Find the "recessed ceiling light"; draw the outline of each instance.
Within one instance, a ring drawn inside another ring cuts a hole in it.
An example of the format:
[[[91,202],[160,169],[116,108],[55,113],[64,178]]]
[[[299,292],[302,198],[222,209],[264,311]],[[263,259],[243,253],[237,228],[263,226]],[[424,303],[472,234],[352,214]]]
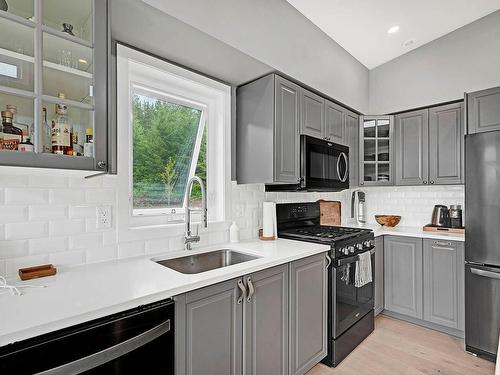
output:
[[[398,32],[400,28],[398,27],[400,26],[395,25],[388,29],[387,33],[390,34],[392,34]]]
[[[403,42],[402,46],[405,47],[409,47],[414,44],[416,40],[415,38],[410,38],[412,39],[409,39]]]

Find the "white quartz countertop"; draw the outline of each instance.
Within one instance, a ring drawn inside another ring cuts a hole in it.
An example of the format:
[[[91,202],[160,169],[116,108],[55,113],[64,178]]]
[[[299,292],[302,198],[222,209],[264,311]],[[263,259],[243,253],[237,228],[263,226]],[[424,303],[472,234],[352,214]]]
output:
[[[356,223],[348,222],[343,225],[350,227],[370,229],[374,231],[375,237],[386,235],[413,237],[422,238],[465,242],[465,234],[448,233],[444,233],[423,231],[422,227],[404,227],[406,226],[387,227],[376,224],[368,224],[361,226]]]
[[[154,256],[162,259],[173,258],[223,248],[231,249],[260,256],[258,259],[202,273],[189,275],[177,272],[151,261],[151,257],[120,260],[70,268],[60,269],[56,276],[23,282],[10,281],[16,284],[46,285],[46,288],[23,289],[23,296],[14,296],[9,292],[0,294],[0,347],[12,343],[143,305],[178,295],[189,291],[313,255],[328,251],[330,246],[281,239],[274,241],[263,241],[257,240],[236,244],[224,245],[185,252],[168,253],[163,256]]]

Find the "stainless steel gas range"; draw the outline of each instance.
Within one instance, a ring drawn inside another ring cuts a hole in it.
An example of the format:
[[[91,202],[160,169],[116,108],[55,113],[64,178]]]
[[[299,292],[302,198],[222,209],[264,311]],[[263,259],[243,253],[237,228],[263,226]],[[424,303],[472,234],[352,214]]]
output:
[[[337,365],[374,330],[374,288],[373,281],[361,287],[356,287],[354,281],[356,263],[359,259],[360,254],[370,251],[372,267],[372,280],[375,280],[374,269],[375,254],[374,235],[371,230],[365,229],[320,225],[320,212],[319,203],[298,203],[276,204],[278,237],[282,238],[331,245],[330,256],[332,260],[328,273],[328,354],[322,362],[333,367]]]

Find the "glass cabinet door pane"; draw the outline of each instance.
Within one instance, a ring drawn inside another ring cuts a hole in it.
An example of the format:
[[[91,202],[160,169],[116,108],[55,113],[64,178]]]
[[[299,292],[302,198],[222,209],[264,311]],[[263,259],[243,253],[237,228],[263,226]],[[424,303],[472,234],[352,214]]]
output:
[[[5,7],[0,7],[0,10],[7,12],[26,19],[32,19],[33,15],[34,15],[33,0],[6,0],[7,5],[5,9]]]
[[[372,138],[376,136],[376,121],[374,120],[365,120],[363,125],[364,129],[364,137],[367,138]]]
[[[74,74],[74,71],[68,71],[52,66],[44,66],[43,71],[43,90],[44,94],[57,98],[62,92],[66,99],[88,104],[93,104],[93,80],[91,76]]]
[[[382,162],[386,162],[390,161],[389,142],[389,140],[385,139],[378,139],[377,141],[378,145],[377,150],[377,161]]]
[[[28,91],[34,91],[34,29],[0,17],[0,85]]]
[[[93,40],[93,33],[92,0],[43,0],[43,24],[51,28],[90,42]]]
[[[389,120],[381,119],[379,120],[377,120],[377,137],[380,138],[388,138],[390,135],[390,122]]]
[[[376,165],[374,164],[364,164],[364,180],[365,182],[376,181]]]
[[[375,161],[376,159],[376,144],[374,139],[365,139],[364,142],[364,161]]]
[[[377,181],[384,182],[389,182],[390,178],[390,164],[388,163],[378,163]]]
[[[18,151],[20,142],[24,140],[28,146],[21,149],[25,150],[30,150],[34,151],[34,147],[29,147],[27,138],[30,138],[31,146],[33,146],[34,140],[33,132],[34,110],[34,100],[29,98],[22,97],[4,93],[0,93],[0,108],[2,112],[5,112],[8,105],[9,111],[13,116],[8,115],[8,122],[13,124],[7,125],[2,117],[2,125],[0,135],[0,148],[4,151]]]
[[[88,145],[90,138],[86,136],[92,137],[92,144],[93,144],[94,124],[94,111],[67,106],[67,118],[65,122],[70,128],[71,135],[71,139],[68,138],[64,139],[60,135],[58,139],[58,124],[60,123],[56,109],[57,105],[53,103],[43,102],[43,106],[47,111],[47,121],[51,130],[50,139],[48,134],[42,131],[43,137],[44,148],[45,152],[56,153],[53,147],[59,145],[68,147],[72,150],[62,154],[70,156],[94,157],[93,146]],[[50,141],[50,147],[46,146]]]

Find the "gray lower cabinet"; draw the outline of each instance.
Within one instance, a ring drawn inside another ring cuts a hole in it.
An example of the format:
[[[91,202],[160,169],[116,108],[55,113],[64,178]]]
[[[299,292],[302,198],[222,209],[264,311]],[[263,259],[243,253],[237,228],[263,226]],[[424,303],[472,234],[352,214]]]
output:
[[[318,138],[323,138],[325,133],[325,99],[318,95],[304,89],[301,92],[302,115],[301,128],[301,134],[307,135]]]
[[[423,274],[424,320],[443,326],[463,331],[464,329],[464,243],[440,240],[423,239]]]
[[[384,313],[451,334],[463,337],[464,325],[464,243],[455,241],[416,238],[392,236],[384,236],[384,290],[385,308]]]
[[[431,184],[459,184],[464,182],[464,145],[463,102],[454,104],[431,108],[429,110],[429,175],[428,182]]]
[[[176,375],[237,375],[242,374],[242,355],[243,343],[242,339],[243,309],[243,303],[237,303],[241,293],[238,284],[238,280],[235,279],[204,288],[176,297],[175,337],[176,341]]]
[[[467,100],[468,134],[480,133],[490,131],[500,130],[500,87],[497,87],[470,93],[466,95]]]
[[[275,74],[271,74],[238,88],[236,101],[237,117],[236,149],[237,155],[237,177],[238,183],[277,183],[294,184],[298,183],[300,175],[300,148],[299,143],[301,118],[300,113],[301,87]]]
[[[295,375],[306,373],[327,355],[327,281],[326,262],[325,255],[319,255],[296,261],[290,264],[290,322],[289,341],[290,345],[289,358],[290,374]]]
[[[304,374],[326,356],[327,306],[327,282],[326,259],[324,253],[287,264],[260,271],[249,275],[203,288],[175,297],[176,305],[175,325],[176,329],[176,375],[250,375],[271,374],[275,375]]]
[[[374,312],[375,316],[381,313],[384,309],[384,242],[383,237],[375,237],[375,267],[374,300]]]
[[[415,111],[396,115],[395,120],[395,147],[396,185],[416,185],[427,184],[428,168],[428,109]]]
[[[384,289],[385,309],[394,312],[415,318],[423,319],[422,282],[422,239],[416,238],[393,236],[385,236],[384,241]]]
[[[350,188],[359,186],[359,115],[349,111],[345,113],[345,123],[347,138],[347,144],[349,147],[349,184]]]
[[[288,274],[288,265],[284,265],[261,271],[244,278],[247,288],[252,285],[254,291],[244,305],[243,312],[243,335],[244,339],[243,356],[244,374],[249,375],[271,374],[282,375],[288,375],[288,305],[289,301]]]

